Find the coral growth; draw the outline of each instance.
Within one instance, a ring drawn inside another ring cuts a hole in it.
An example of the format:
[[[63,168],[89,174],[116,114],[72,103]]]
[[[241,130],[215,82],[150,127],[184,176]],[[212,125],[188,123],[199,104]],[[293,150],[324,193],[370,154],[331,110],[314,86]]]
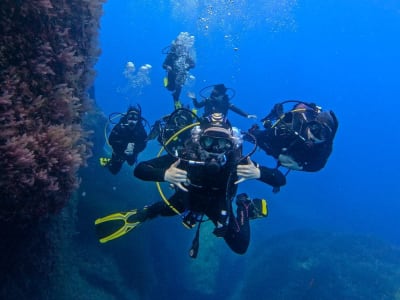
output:
[[[65,205],[79,181],[76,174],[80,166],[84,165],[90,151],[87,132],[82,128],[82,119],[90,108],[90,101],[87,91],[94,79],[93,66],[99,54],[96,41],[103,1],[85,1],[39,0],[25,1],[3,0],[0,6],[0,168],[0,222],[11,222],[17,218],[29,222],[57,212]]]

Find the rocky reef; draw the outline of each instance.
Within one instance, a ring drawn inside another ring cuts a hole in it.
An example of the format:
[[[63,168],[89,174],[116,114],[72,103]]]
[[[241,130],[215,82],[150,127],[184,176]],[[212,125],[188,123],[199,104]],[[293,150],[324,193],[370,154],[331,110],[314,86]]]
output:
[[[16,218],[21,223],[26,223],[59,211],[66,203],[79,182],[76,175],[90,153],[90,145],[87,132],[82,128],[82,120],[91,105],[88,90],[93,83],[94,76],[93,67],[99,54],[97,43],[97,35],[102,8],[102,1],[52,1],[48,0],[26,1],[18,1],[4,0],[0,6],[0,120],[2,130],[0,132],[0,222],[14,222]]]
[[[0,5],[0,200],[0,250],[2,254],[0,258],[0,299],[55,299],[54,295],[47,297],[49,281],[56,272],[59,259],[65,245],[71,237],[74,230],[73,213],[63,212],[63,208],[74,201],[73,194],[79,184],[78,170],[84,165],[91,152],[90,131],[84,125],[84,119],[91,114],[93,103],[89,92],[94,80],[94,66],[100,53],[97,42],[100,17],[102,13],[103,0],[30,0],[3,0]]]

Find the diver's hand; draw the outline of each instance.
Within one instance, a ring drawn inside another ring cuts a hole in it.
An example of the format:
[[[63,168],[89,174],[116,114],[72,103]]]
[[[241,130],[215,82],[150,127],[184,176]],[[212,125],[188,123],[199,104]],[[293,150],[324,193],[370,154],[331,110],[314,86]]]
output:
[[[248,164],[244,165],[238,165],[237,168],[237,174],[239,178],[238,180],[234,182],[234,184],[238,184],[245,181],[245,180],[252,179],[257,179],[261,177],[261,171],[251,160],[249,156],[247,159]]]
[[[194,93],[195,92],[188,92],[187,95],[189,98],[193,100],[197,98],[196,97]]]
[[[281,165],[287,168],[294,170],[301,170],[304,168],[298,164],[292,157],[288,155],[280,154],[278,158],[279,161]]]
[[[134,151],[135,143],[128,143],[126,148],[124,152],[127,156],[129,156],[133,155]]]
[[[248,117],[246,118],[251,119],[257,119],[257,115],[251,114],[250,114],[246,116]]]
[[[164,176],[164,180],[176,186],[180,189],[186,192],[189,191],[184,187],[183,183],[188,182],[187,171],[177,168],[180,162],[179,158],[177,161],[172,164],[171,165],[165,172]]]

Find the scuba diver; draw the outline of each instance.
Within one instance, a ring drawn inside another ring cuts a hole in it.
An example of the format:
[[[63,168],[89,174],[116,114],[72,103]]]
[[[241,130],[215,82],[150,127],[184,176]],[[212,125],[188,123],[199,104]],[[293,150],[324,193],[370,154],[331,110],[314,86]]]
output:
[[[323,111],[320,107],[315,104],[296,100],[290,100],[276,104],[268,115],[262,120],[264,129],[260,129],[257,125],[253,126],[249,131],[256,138],[258,146],[269,155],[271,155],[278,160],[278,165],[281,165],[291,170],[297,170],[311,172],[315,172],[320,170],[325,166],[333,148],[333,142],[338,126],[338,121],[333,111]],[[294,103],[292,109],[284,113],[284,105],[289,103]]]
[[[256,115],[249,114],[243,111],[230,102],[235,96],[235,92],[233,89],[225,87],[225,84],[217,84],[212,86],[208,86],[204,88],[200,91],[200,95],[204,100],[198,101],[193,93],[188,93],[188,97],[192,99],[195,108],[204,108],[204,112],[203,116],[206,117],[214,113],[221,113],[225,116],[227,116],[229,109],[241,116],[248,118],[257,118]],[[212,89],[209,95],[205,95],[206,92],[211,90]],[[229,96],[227,92],[229,92]]]
[[[168,145],[163,145],[168,153],[150,160],[141,162],[135,167],[134,174],[137,178],[147,181],[156,181],[160,191],[159,182],[167,182],[175,187],[175,193],[168,199],[160,192],[163,200],[143,208],[110,215],[96,220],[96,228],[100,241],[104,243],[121,236],[133,229],[145,221],[160,216],[172,216],[176,214],[181,216],[184,225],[188,228],[193,228],[198,223],[196,234],[189,255],[194,259],[197,255],[199,244],[199,234],[200,226],[206,216],[215,226],[213,233],[218,237],[224,238],[229,247],[236,253],[243,254],[247,251],[250,240],[250,229],[249,220],[267,216],[267,205],[264,199],[251,199],[244,193],[236,196],[237,215],[233,213],[232,203],[237,191],[238,183],[251,179],[257,179],[274,187],[280,187],[286,183],[286,177],[278,170],[260,166],[251,161],[250,157],[255,149],[246,155],[242,155],[242,133],[236,128],[231,126],[222,114],[216,113],[207,118],[188,127],[191,131],[191,136],[185,143],[185,147],[173,152],[168,150]],[[116,224],[120,226],[116,231]]]
[[[131,166],[137,161],[137,155],[145,149],[147,142],[147,134],[144,126],[144,122],[148,122],[141,116],[141,110],[140,106],[130,106],[125,114],[115,113],[110,115],[109,119],[110,123],[114,117],[121,117],[119,121],[112,130],[107,141],[112,149],[112,158],[100,158],[100,163],[103,167],[107,167],[112,174],[117,174],[125,161]]]
[[[175,109],[172,113],[165,116],[155,122],[152,126],[150,132],[148,136],[148,140],[157,139],[160,145],[164,145],[173,135],[175,137],[167,143],[170,151],[175,151],[175,149],[180,148],[184,146],[184,141],[190,137],[190,130],[183,130],[180,134],[176,135],[174,134],[180,130],[181,130],[194,123],[197,119],[195,113],[187,108],[178,108],[180,109]]]
[[[181,108],[180,97],[182,88],[185,83],[189,73],[189,70],[195,67],[195,53],[193,45],[194,45],[194,36],[190,36],[188,32],[181,32],[174,41],[172,41],[171,45],[164,49],[163,53],[167,54],[162,66],[166,70],[167,74],[164,80],[164,85],[172,94],[175,108]]]

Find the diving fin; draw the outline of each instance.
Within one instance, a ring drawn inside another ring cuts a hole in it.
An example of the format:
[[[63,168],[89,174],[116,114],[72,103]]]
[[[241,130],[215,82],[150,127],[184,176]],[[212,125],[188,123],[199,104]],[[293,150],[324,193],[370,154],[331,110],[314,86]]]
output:
[[[178,101],[174,101],[174,106],[175,110],[181,109],[183,106],[181,102],[179,101],[181,100],[176,100]]]
[[[146,219],[146,215],[145,210],[136,209],[126,212],[120,212],[114,213],[109,215],[95,220],[96,232],[100,243],[105,243],[120,237],[126,234],[138,226]]]
[[[111,159],[106,157],[101,157],[100,159],[99,157],[99,162],[102,167],[106,167],[109,163]]]
[[[169,87],[168,86],[168,82],[169,84],[168,79],[168,77],[164,77],[163,82],[165,88]]]
[[[249,215],[250,219],[254,219],[266,217],[268,216],[268,210],[267,201],[264,199],[259,199],[257,198],[252,200],[252,205],[253,203],[251,212],[249,212]]]

